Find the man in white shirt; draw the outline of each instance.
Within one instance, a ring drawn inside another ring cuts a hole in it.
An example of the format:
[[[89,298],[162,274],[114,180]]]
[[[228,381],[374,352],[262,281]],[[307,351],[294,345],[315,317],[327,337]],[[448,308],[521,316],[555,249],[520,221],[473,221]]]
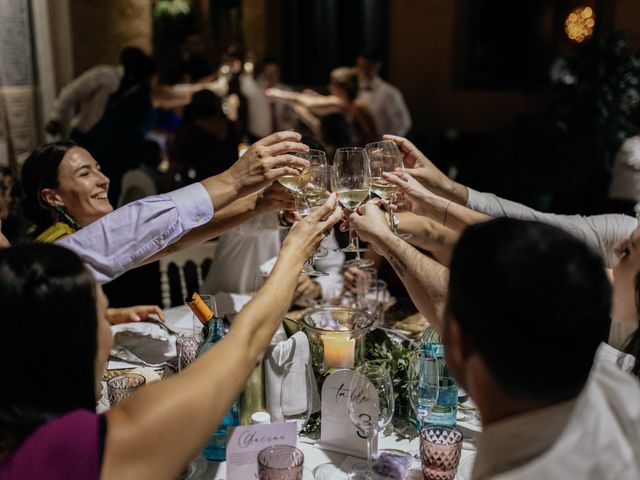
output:
[[[384,134],[389,134],[405,136],[411,127],[411,118],[401,92],[395,87],[378,76],[381,62],[375,55],[363,53],[357,57],[356,68],[359,84],[359,91],[358,98],[362,100],[372,113],[376,123],[378,131]]]
[[[148,59],[147,55],[140,49],[133,47],[125,47],[120,54],[120,65],[98,65],[86,71],[62,89],[54,103],[45,128],[51,135],[60,135],[67,139],[73,130],[81,134],[85,133],[98,123],[102,117],[109,97],[118,89],[126,67]]]
[[[449,271],[389,232],[383,213],[374,205],[366,205],[364,212],[351,214],[350,222],[360,237],[370,243],[388,259],[403,281],[416,305],[443,337],[448,369],[477,404],[483,421],[483,431],[476,443],[478,449],[472,479],[629,479],[640,479],[640,384],[638,380],[596,354],[601,343],[608,336],[611,301],[611,288],[599,256],[581,241],[555,227],[535,222],[503,218],[469,226],[462,234],[454,250]]]

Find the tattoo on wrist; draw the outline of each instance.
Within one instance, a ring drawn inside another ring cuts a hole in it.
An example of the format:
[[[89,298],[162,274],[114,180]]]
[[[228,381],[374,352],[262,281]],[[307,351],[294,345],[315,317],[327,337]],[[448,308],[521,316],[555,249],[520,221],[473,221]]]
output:
[[[438,234],[435,240],[435,242],[439,245],[444,245],[446,241],[445,235],[443,234]]]
[[[389,262],[400,277],[403,277],[406,272],[407,267],[404,262],[395,255],[391,250],[387,250],[388,260]]]

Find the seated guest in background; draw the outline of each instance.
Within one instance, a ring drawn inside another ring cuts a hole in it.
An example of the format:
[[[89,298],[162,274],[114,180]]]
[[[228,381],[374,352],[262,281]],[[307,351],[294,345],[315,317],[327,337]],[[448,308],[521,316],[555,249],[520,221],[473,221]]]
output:
[[[401,92],[394,86],[380,78],[378,74],[381,64],[380,58],[372,52],[364,52],[357,57],[356,67],[359,83],[358,99],[362,101],[369,109],[373,115],[379,131],[384,134],[389,134],[403,136],[407,134],[411,127],[411,118]]]
[[[70,142],[58,142],[43,147],[33,152],[24,164],[22,175],[25,193],[25,212],[36,225],[35,234],[40,241],[57,243],[73,250],[81,256],[99,281],[107,282],[128,270],[162,255],[206,241],[264,212],[264,208],[290,208],[290,197],[286,195],[288,201],[283,201],[280,188],[273,193],[264,189],[280,176],[296,174],[310,163],[290,152],[306,152],[309,147],[298,142],[301,136],[294,132],[278,132],[256,143],[226,172],[167,194],[149,197],[124,206],[114,211],[106,196],[110,180],[103,175],[98,164],[86,150]],[[215,205],[216,211],[215,220],[212,213]]]
[[[368,143],[379,141],[378,128],[369,108],[358,98],[358,78],[354,70],[349,67],[340,67],[331,71],[329,87],[330,95],[326,96],[309,93],[292,92],[275,89],[269,89],[266,94],[272,98],[293,104],[296,112],[302,121],[309,124],[311,130],[315,132],[319,127],[320,123],[319,116],[337,113],[342,113],[346,119],[349,135],[349,146],[363,146]]]
[[[428,211],[429,216],[441,224],[446,216],[446,227],[459,230],[472,223],[486,220],[491,217],[506,217],[538,221],[556,226],[571,233],[601,253],[608,268],[612,266],[618,261],[613,249],[620,241],[627,240],[639,223],[635,218],[620,214],[609,214],[589,216],[573,215],[562,215],[539,212],[527,206],[503,199],[491,194],[476,191],[450,179],[442,172],[421,152],[405,138],[384,135],[385,140],[395,141],[404,156],[405,171],[412,176],[423,186],[430,190],[422,196]],[[406,180],[397,183],[402,190],[408,188]]]
[[[135,158],[140,162],[137,167],[127,171],[123,177],[121,193],[118,203],[118,207],[123,205],[148,196],[159,194],[164,191],[165,178],[158,168],[162,160],[162,151],[160,146],[156,141],[147,139],[138,146]]]
[[[277,212],[268,212],[222,235],[218,241],[214,260],[201,288],[203,292],[215,293],[220,291],[234,293],[251,293],[261,285],[260,267],[269,260],[278,255],[282,242],[281,238],[287,233],[280,228]],[[330,274],[326,276],[312,277],[300,274],[293,301],[302,305],[310,305],[323,298],[329,300],[339,295],[342,289],[342,277],[341,273],[344,261],[344,253],[334,251],[339,247],[333,229],[321,245],[328,250],[328,255],[315,261],[316,269]]]
[[[279,62],[273,57],[265,57],[262,62],[257,81],[263,91],[271,88],[275,88],[283,90],[288,90],[292,89],[281,81],[281,72]],[[287,130],[295,127],[295,116],[293,110],[289,105],[269,99],[269,116],[272,131]]]
[[[94,411],[112,340],[105,314],[107,302],[100,287],[77,255],[59,246],[36,244],[0,249],[0,360],[12,366],[3,378],[11,388],[0,389],[0,478],[8,480],[34,478],[67,479],[177,478],[202,448],[244,387],[248,378],[273,336],[292,299],[298,272],[324,234],[341,216],[333,195],[325,205],[294,226],[284,243],[278,261],[264,286],[235,318],[228,335],[181,373],[168,379],[145,386],[101,416]],[[54,357],[60,359],[60,374],[43,374],[42,367]]]
[[[19,182],[12,172],[11,167],[0,167],[0,221],[2,224],[4,233],[10,242],[16,243],[25,239],[27,235],[28,225],[21,210],[20,200],[21,190]]]
[[[567,478],[634,479],[640,477],[640,382],[600,356],[598,346],[608,335],[610,323],[611,289],[600,258],[586,245],[555,227],[538,223],[507,219],[501,219],[470,226],[462,234],[453,252],[450,274],[441,266],[389,232],[382,212],[374,205],[366,205],[361,214],[353,213],[349,219],[359,235],[389,259],[422,312],[443,336],[448,368],[478,406],[484,427],[476,443],[478,450],[472,478],[563,479]],[[448,289],[442,289],[442,281],[448,277]]]
[[[173,179],[176,174],[180,174],[182,184],[188,184],[223,172],[229,168],[237,157],[240,140],[236,126],[223,114],[221,99],[211,91],[203,90],[193,95],[191,103],[185,107],[182,126],[178,130],[170,150],[170,174]]]

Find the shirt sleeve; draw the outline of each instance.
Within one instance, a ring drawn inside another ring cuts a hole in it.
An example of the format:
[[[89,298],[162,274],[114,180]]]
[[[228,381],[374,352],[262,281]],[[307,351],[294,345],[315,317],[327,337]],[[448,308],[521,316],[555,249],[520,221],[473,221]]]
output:
[[[472,189],[468,189],[469,193],[467,207],[493,217],[506,217],[527,220],[537,221],[558,227],[573,235],[586,243],[592,248],[601,254],[607,267],[613,266],[617,261],[613,250],[616,244],[629,237],[638,225],[637,220],[632,217],[621,214],[609,214],[589,216],[573,215],[563,215],[540,212],[521,204],[500,198],[493,194],[478,192]]]
[[[209,194],[199,182],[167,194],[148,197],[121,207],[73,234],[62,238],[56,244],[67,248],[79,255],[93,274],[98,282],[106,283],[129,270],[181,238],[187,232],[213,219],[213,207]]]
[[[321,245],[328,250],[328,255],[317,259],[315,264],[318,269],[331,275],[315,277],[313,280],[321,286],[322,294],[322,298],[328,300],[337,296],[342,292],[343,284],[342,268],[345,258],[344,253],[334,251],[339,248],[333,229],[330,235],[322,241]]]

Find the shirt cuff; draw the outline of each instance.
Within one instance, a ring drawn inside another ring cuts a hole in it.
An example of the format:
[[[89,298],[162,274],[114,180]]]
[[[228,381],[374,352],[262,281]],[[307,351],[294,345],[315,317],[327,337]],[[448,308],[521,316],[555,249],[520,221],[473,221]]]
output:
[[[467,187],[468,192],[468,196],[467,201],[465,206],[470,209],[475,210],[478,203],[478,199],[481,195],[480,192],[474,190],[474,189]]]
[[[209,194],[202,184],[198,182],[166,194],[175,204],[179,217],[182,221],[186,230],[207,223],[213,218],[214,212],[214,208]]]

